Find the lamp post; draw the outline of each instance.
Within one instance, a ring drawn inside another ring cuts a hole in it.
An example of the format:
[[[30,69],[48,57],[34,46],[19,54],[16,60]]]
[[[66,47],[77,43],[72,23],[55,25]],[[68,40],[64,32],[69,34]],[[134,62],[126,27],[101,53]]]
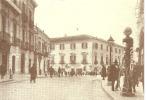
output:
[[[124,31],[125,36],[126,36],[123,40],[123,41],[125,44],[126,42],[125,47],[124,62],[125,70],[124,82],[122,91],[121,95],[122,93],[122,96],[133,96],[134,94],[132,92],[132,85],[131,80],[130,69],[131,65],[130,67],[131,63],[131,53],[133,46],[133,40],[130,36],[132,32],[132,29],[129,27],[127,27]]]
[[[109,71],[112,61],[112,53],[111,55],[112,50],[112,46],[114,42],[114,39],[110,36],[108,40],[108,43],[110,47],[110,63],[108,64],[110,64],[108,68],[108,75],[110,72],[109,73],[110,69]],[[107,85],[111,85],[110,76],[109,74],[108,76],[108,81]]]

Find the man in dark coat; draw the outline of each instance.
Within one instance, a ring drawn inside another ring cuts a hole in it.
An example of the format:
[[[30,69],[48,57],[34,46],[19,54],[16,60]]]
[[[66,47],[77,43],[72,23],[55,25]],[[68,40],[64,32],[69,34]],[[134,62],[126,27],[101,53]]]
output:
[[[52,78],[54,73],[54,69],[51,65],[50,70],[50,77]]]
[[[33,80],[35,84],[36,81],[37,73],[37,71],[35,65],[33,63],[33,65],[30,69],[30,84]]]
[[[112,91],[114,91],[114,85],[116,78],[116,69],[115,64],[112,64],[110,67],[110,72],[109,76],[110,74],[110,79],[112,83]]]
[[[102,67],[101,74],[101,78],[102,76],[104,81],[105,80],[106,74],[106,68],[103,64]]]
[[[58,75],[60,78],[61,72],[61,68],[59,66],[58,71]]]
[[[116,73],[115,71],[116,75],[115,73],[116,76],[115,77],[117,82],[115,88],[117,91],[120,86],[120,69],[118,65],[116,63],[115,67],[116,65]]]

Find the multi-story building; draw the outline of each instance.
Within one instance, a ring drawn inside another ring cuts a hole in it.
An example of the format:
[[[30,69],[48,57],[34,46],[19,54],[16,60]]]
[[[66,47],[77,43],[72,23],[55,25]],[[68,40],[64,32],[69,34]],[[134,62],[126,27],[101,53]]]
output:
[[[34,59],[35,57],[34,62],[35,66],[37,66],[37,70],[39,74],[44,73],[47,71],[47,67],[49,66],[50,60],[49,61],[50,57],[49,59],[50,53],[50,41],[48,37],[44,32],[45,31],[43,31],[36,26],[35,27],[35,32],[36,32],[34,40],[35,42],[35,50]]]
[[[139,46],[138,51],[138,62],[140,65],[144,65],[144,0],[137,0],[137,10],[136,8],[137,14],[137,27],[138,29],[137,34],[139,38],[138,39],[139,43],[138,46],[139,44],[138,48]]]
[[[5,66],[4,68],[0,68],[0,73],[2,70],[9,73],[10,71],[14,73],[27,73],[29,72],[29,68],[35,63],[37,63],[35,57],[36,59],[36,37],[39,38],[41,37],[41,46],[39,47],[44,48],[44,44],[48,43],[49,42],[48,39],[44,38],[46,35],[43,33],[39,31],[36,31],[36,26],[34,29],[34,15],[35,9],[37,5],[35,1],[33,0],[0,0],[0,65],[4,65]],[[42,51],[41,54],[45,52],[49,52],[47,51]],[[42,41],[46,41],[44,42],[42,42]]]
[[[61,68],[70,69],[72,68],[77,69],[81,69],[89,71],[91,71],[95,69],[95,67],[99,69],[101,65],[109,65],[110,61],[110,47],[107,41],[100,39],[99,38],[87,35],[80,35],[76,36],[69,36],[57,38],[52,38],[50,39],[51,45],[50,50],[51,48],[51,66],[52,66],[57,70],[60,65]],[[121,46],[117,44],[114,43],[112,47],[112,51],[111,54],[112,56],[111,61],[113,62],[117,60],[120,65],[122,65],[123,57],[123,53],[124,49],[123,46]]]

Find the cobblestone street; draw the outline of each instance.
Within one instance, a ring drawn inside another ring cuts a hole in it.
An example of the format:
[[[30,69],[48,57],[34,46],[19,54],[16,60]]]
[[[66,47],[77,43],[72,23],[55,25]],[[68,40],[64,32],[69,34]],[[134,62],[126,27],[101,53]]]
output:
[[[101,86],[101,82],[97,80],[93,80],[95,79],[95,77],[85,76],[81,77],[73,77],[51,78],[38,78],[36,84],[32,83],[31,82],[31,85],[29,81],[25,81],[7,84],[1,84],[0,87],[0,100],[110,100],[106,93],[102,90]]]

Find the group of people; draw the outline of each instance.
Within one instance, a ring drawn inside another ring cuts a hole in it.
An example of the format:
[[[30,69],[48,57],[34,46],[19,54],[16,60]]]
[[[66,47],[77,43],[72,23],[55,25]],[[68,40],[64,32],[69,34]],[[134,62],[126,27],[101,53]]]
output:
[[[120,78],[125,72],[124,73],[124,69],[121,68],[121,70],[118,64],[116,63],[111,64],[107,69],[103,64],[101,71],[101,76],[104,81],[106,76],[109,82],[110,80],[112,87],[112,91],[117,90],[118,90],[119,87],[120,89]],[[140,80],[142,83],[144,88],[144,70],[141,68],[144,68],[138,65],[139,64],[134,64],[132,69],[129,73],[131,78],[130,79],[131,84],[133,92],[137,92],[136,91],[135,87],[138,86]],[[142,78],[141,79],[141,80],[138,79]]]
[[[53,76],[59,76],[57,77],[66,76],[72,76],[76,75],[77,77],[77,74],[79,75],[79,73],[75,74],[77,73],[76,72],[74,69],[70,69],[72,70],[70,72],[66,72],[64,68],[63,70],[60,66],[56,72],[55,69],[51,66],[47,68],[47,72],[45,72],[45,76],[49,75],[52,79]],[[37,74],[37,70],[35,65],[33,63],[33,66],[29,69],[30,75],[30,82],[31,84],[33,80],[34,84],[36,82]],[[40,74],[40,71],[39,72]],[[81,74],[80,73],[80,75],[81,75]]]

